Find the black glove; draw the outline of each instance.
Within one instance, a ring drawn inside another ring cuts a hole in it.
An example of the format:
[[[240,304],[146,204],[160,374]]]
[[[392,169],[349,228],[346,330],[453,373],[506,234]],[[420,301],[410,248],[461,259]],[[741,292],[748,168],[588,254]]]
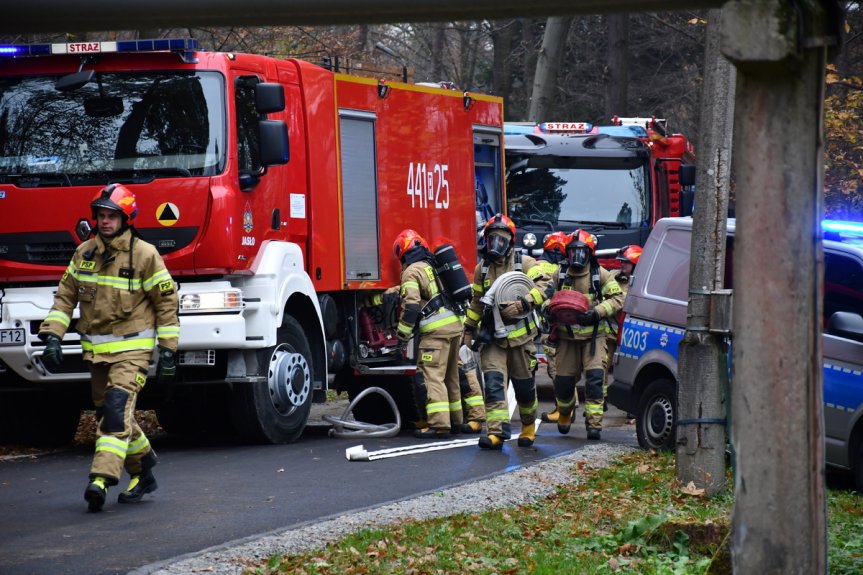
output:
[[[53,334],[49,334],[44,337],[46,344],[46,346],[42,356],[43,363],[52,371],[56,371],[61,365],[63,357],[61,345],[61,338]]]
[[[382,302],[385,306],[389,306],[394,308],[397,307],[400,301],[400,294],[397,292],[389,292],[383,294],[382,298]]]
[[[172,381],[176,376],[177,371],[175,357],[175,352],[167,348],[160,345],[158,349],[157,382],[160,383],[166,383]]]
[[[590,325],[595,325],[599,322],[600,318],[598,312],[594,309],[592,309],[587,312],[577,315],[577,321],[579,325],[587,326]]]

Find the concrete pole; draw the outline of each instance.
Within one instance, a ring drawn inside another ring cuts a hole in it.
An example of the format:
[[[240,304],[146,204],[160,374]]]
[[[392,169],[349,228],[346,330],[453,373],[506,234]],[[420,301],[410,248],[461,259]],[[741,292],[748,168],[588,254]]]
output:
[[[767,575],[814,575],[826,573],[826,514],[824,488],[822,361],[820,330],[823,265],[820,241],[822,182],[822,101],[827,29],[826,18],[817,2],[793,2],[786,0],[736,0],[724,6],[722,50],[738,69],[735,129],[735,168],[737,179],[737,221],[734,256],[733,381],[731,385],[732,439],[736,459],[735,498],[732,526],[732,562],[735,573]]]
[[[708,13],[708,28],[706,34],[704,79],[701,98],[700,136],[697,147],[698,161],[696,179],[697,195],[694,214],[689,277],[689,299],[686,332],[679,349],[679,373],[677,445],[677,476],[683,484],[693,483],[710,495],[725,492],[725,478],[726,414],[724,393],[727,386],[727,347],[725,338],[730,328],[730,313],[721,314],[718,319],[710,310],[727,309],[731,298],[716,291],[722,290],[725,273],[725,248],[732,147],[735,83],[735,67],[720,53],[721,10],[715,9]],[[725,319],[725,325],[716,325],[720,319]]]

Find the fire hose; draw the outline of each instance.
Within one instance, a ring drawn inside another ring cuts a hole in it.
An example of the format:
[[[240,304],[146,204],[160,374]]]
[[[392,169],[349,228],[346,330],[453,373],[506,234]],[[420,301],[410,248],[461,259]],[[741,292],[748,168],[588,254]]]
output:
[[[400,414],[396,404],[391,395],[381,387],[370,387],[365,389],[354,398],[346,408],[340,417],[325,415],[321,418],[333,426],[328,432],[329,437],[346,438],[366,437],[370,438],[393,437],[399,434],[401,422]],[[374,424],[348,419],[355,405],[367,395],[373,393],[378,393],[386,399],[395,415],[396,423]]]
[[[511,271],[503,274],[496,279],[486,293],[479,300],[491,310],[494,321],[494,338],[499,339],[506,338],[507,334],[506,327],[500,315],[500,304],[527,298],[528,294],[535,286],[532,280],[525,274],[519,271]],[[518,320],[533,314],[533,309],[526,309],[517,316]]]

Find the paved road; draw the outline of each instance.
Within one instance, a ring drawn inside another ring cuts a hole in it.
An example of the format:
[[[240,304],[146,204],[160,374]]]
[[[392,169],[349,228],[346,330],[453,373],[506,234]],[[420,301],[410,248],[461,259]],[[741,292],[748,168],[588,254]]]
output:
[[[242,538],[408,497],[506,471],[581,448],[586,442],[584,428],[574,424],[569,436],[560,436],[552,426],[541,427],[535,448],[519,449],[510,441],[502,452],[488,452],[469,447],[368,462],[350,462],[345,459],[345,449],[361,442],[327,437],[323,427],[311,426],[294,445],[252,446],[221,443],[208,445],[169,436],[154,438],[153,442],[162,460],[155,472],[161,488],[138,505],[117,505],[115,487],[103,513],[89,514],[82,496],[92,452],[88,448],[0,462],[0,572],[4,575],[37,574],[103,574],[126,573],[140,566]],[[636,445],[634,431],[619,411],[611,410],[602,441]],[[370,450],[423,443],[404,431],[399,437],[361,441]],[[542,397],[541,411],[551,408],[547,398]]]

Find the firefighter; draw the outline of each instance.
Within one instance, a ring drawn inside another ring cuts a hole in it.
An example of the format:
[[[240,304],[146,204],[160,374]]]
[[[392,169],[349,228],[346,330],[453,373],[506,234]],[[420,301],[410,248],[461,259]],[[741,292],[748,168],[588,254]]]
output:
[[[81,310],[75,329],[80,333],[84,361],[90,364],[91,390],[98,421],[95,451],[84,496],[90,511],[101,511],[110,487],[118,484],[124,467],[131,477],[130,485],[117,497],[120,503],[137,502],[158,488],[152,469],[157,463],[156,455],[134,416],[137,395],[144,387],[154,349],[158,350],[157,378],[164,383],[176,375],[175,355],[180,330],[177,312],[178,298],[176,286],[156,248],[142,240],[131,225],[137,213],[136,197],[122,184],[110,184],[96,194],[90,204],[98,234],[79,245],[66,271],[61,278],[52,308],[39,329],[39,336],[46,344],[41,360],[51,370],[57,370],[62,360],[61,341],[69,327],[75,306]]]
[[[557,423],[559,432],[564,435],[569,432],[577,399],[576,384],[583,372],[586,378],[585,391],[585,419],[588,439],[600,439],[604,399],[603,389],[606,342],[605,334],[600,332],[600,324],[603,318],[613,318],[622,307],[623,294],[612,273],[598,265],[595,255],[595,238],[587,231],[577,230],[571,234],[566,250],[568,267],[566,273],[555,288],[565,290],[577,290],[587,297],[592,307],[580,315],[575,325],[557,325],[556,376],[553,383],[558,417]]]
[[[522,426],[518,441],[520,447],[532,446],[535,440],[535,420],[537,401],[534,374],[536,362],[534,341],[539,332],[532,311],[550,297],[553,288],[551,279],[533,259],[514,249],[517,227],[506,215],[496,214],[484,225],[482,257],[474,272],[473,295],[467,314],[463,344],[470,346],[475,338],[484,343],[479,357],[484,380],[487,434],[481,436],[478,445],[484,449],[502,449],[503,442],[510,438],[511,433],[506,395],[507,380],[512,380]],[[505,333],[503,337],[497,337],[491,309],[487,309],[481,298],[499,276],[511,271],[521,271],[532,280],[533,286],[526,295],[515,301],[496,302]]]
[[[538,261],[543,270],[552,280],[552,286],[556,285],[561,269],[561,264],[565,262],[566,256],[566,246],[570,236],[563,231],[557,231],[546,236],[543,245],[543,252]],[[549,378],[553,381],[556,373],[555,360],[556,347],[549,342],[549,325],[546,317],[541,317],[541,328],[542,334],[540,339],[546,359],[546,367]],[[556,409],[550,413],[542,412],[541,419],[545,422],[557,422],[557,413]]]
[[[485,404],[480,383],[476,371],[477,364],[472,351],[467,346],[460,346],[458,366],[460,387],[466,422],[462,426],[461,432],[468,434],[477,434],[481,432],[485,416]]]
[[[448,308],[433,266],[432,254],[426,241],[413,229],[405,229],[397,237],[393,245],[394,255],[401,262],[400,302],[401,312],[396,331],[397,338],[403,345],[412,338],[415,331],[419,333],[417,370],[414,380],[414,388],[420,419],[426,424],[413,432],[415,436],[421,438],[447,438],[452,431],[460,432],[463,422],[463,418],[458,367],[462,321],[454,311]]]
[[[614,276],[623,294],[624,300],[628,291],[631,277],[642,253],[642,248],[637,245],[627,245],[619,249],[616,255],[616,259],[621,262],[619,272]],[[617,339],[619,331],[622,327],[620,321],[620,313],[614,318],[610,317],[606,319],[609,327],[606,340],[607,346],[607,352],[605,362],[605,376],[603,388],[604,394],[607,394],[608,382],[608,374],[613,371],[613,356],[617,348]]]

